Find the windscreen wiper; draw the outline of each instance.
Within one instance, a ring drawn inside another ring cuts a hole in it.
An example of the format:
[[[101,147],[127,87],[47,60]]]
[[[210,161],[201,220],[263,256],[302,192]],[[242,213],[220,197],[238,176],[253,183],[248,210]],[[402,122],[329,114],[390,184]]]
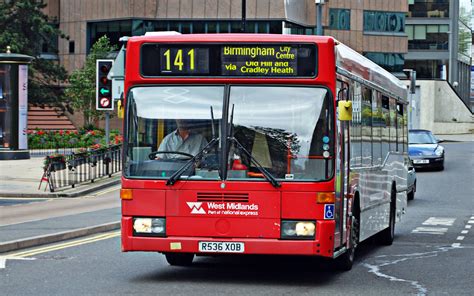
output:
[[[172,175],[169,178],[166,183],[166,185],[171,185],[175,184],[178,178],[188,169],[191,164],[193,164],[199,160],[203,155],[208,153],[211,148],[217,143],[219,142],[219,138],[213,138],[209,143],[194,156],[190,159],[179,169]]]
[[[276,188],[281,187],[281,183],[277,181],[273,175],[269,172],[253,157],[249,151],[245,149],[239,141],[234,137],[228,137],[228,140],[231,141],[238,146],[239,150],[243,151],[250,159],[256,166],[257,168],[263,175],[272,185],[272,186]]]

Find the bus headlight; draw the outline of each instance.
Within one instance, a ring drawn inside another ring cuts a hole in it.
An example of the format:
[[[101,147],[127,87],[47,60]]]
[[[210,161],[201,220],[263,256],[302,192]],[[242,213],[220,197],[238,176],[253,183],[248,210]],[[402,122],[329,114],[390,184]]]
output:
[[[292,239],[311,239],[315,237],[315,221],[300,221],[282,220],[281,227],[281,238]]]
[[[134,234],[141,235],[145,234],[152,235],[157,235],[164,236],[166,227],[165,218],[138,218],[138,217],[133,219],[133,226]]]

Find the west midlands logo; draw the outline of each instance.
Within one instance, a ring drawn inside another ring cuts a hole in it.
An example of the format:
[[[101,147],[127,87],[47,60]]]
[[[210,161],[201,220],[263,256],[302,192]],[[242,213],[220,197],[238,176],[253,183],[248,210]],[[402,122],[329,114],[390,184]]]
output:
[[[187,204],[191,210],[191,214],[206,214],[205,210],[202,207],[202,202],[187,202]]]

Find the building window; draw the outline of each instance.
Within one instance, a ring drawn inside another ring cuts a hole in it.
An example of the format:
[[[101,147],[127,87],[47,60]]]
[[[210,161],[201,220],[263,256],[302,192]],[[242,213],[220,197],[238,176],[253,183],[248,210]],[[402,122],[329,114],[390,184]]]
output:
[[[400,73],[403,71],[404,61],[404,55],[400,53],[389,53],[369,52],[365,52],[363,55],[377,64],[386,70],[393,73]]]
[[[94,22],[88,24],[88,46],[87,51],[89,51],[92,45],[102,36],[107,35],[112,44],[119,46],[119,38],[123,36],[138,36],[143,35],[147,32],[168,31],[175,31],[183,34],[196,33],[241,33],[241,21],[195,21],[153,20],[144,20],[136,19],[134,20],[106,21],[107,22]],[[248,21],[246,24],[246,33],[267,33],[282,34],[282,25],[281,21]]]
[[[440,18],[449,18],[449,0],[409,0],[409,8],[408,17],[419,17]]]
[[[417,79],[445,79],[446,75],[446,70],[448,67],[448,61],[438,60],[405,60],[405,68],[414,69],[417,75]]]
[[[469,60],[471,56],[472,35],[472,30],[461,21],[458,21],[459,28],[458,37],[459,43],[458,50],[459,54],[463,55]]]
[[[74,54],[75,52],[75,42],[73,41],[69,41],[69,54]]]
[[[405,31],[405,14],[397,12],[373,11],[364,11],[364,32],[388,33],[393,34],[403,34]]]
[[[41,57],[47,59],[56,57],[57,59],[58,47],[58,36],[52,36],[45,34],[47,35],[43,35],[43,39],[44,38],[41,42]],[[55,23],[53,24],[48,24],[51,26],[57,29],[59,28],[59,24]]]
[[[408,38],[408,49],[435,50],[448,50],[448,46],[449,34],[448,36],[449,26],[447,25],[406,25],[406,31]]]
[[[330,8],[329,11],[329,29],[342,30],[350,30],[350,10],[348,9],[334,9]]]
[[[132,20],[123,20],[119,21],[115,21],[99,22],[88,23],[87,53],[90,49],[97,40],[103,36],[107,36],[109,39],[111,44],[116,46],[120,49],[120,44],[119,39],[124,36],[132,36]],[[140,26],[145,25],[133,22],[133,30],[141,30]]]

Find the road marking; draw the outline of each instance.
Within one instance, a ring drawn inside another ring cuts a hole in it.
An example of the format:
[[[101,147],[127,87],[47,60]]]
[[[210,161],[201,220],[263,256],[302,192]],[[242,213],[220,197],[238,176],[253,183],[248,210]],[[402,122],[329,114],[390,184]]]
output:
[[[100,191],[95,194],[94,195],[96,196],[106,194],[117,190],[120,189],[121,185],[117,185],[119,186],[115,186],[106,190]]]
[[[116,237],[120,235],[120,231],[116,231],[108,233],[102,234],[78,240],[53,245],[20,252],[14,253],[9,255],[10,257],[23,258],[39,254],[63,249],[75,246],[77,246],[94,242],[107,239]]]
[[[426,221],[422,223],[422,225],[439,226],[452,226],[456,218],[452,218],[436,217],[431,217],[426,220]]]
[[[469,219],[468,224],[474,224],[474,220],[470,220]]]
[[[461,244],[459,243],[453,243],[451,246],[454,248],[459,248]]]
[[[35,258],[23,258],[8,256],[0,256],[0,269],[5,269],[6,265],[6,261],[9,260],[35,260]]]
[[[469,231],[467,230],[463,230],[462,229],[461,234],[468,234]]]
[[[471,229],[473,227],[470,225],[465,225],[466,230],[467,229]]]
[[[466,237],[462,236],[459,236],[455,239],[460,240],[462,240]]]
[[[417,227],[416,229],[412,230],[412,233],[429,234],[443,235],[444,234],[448,231],[448,228],[432,227]]]

